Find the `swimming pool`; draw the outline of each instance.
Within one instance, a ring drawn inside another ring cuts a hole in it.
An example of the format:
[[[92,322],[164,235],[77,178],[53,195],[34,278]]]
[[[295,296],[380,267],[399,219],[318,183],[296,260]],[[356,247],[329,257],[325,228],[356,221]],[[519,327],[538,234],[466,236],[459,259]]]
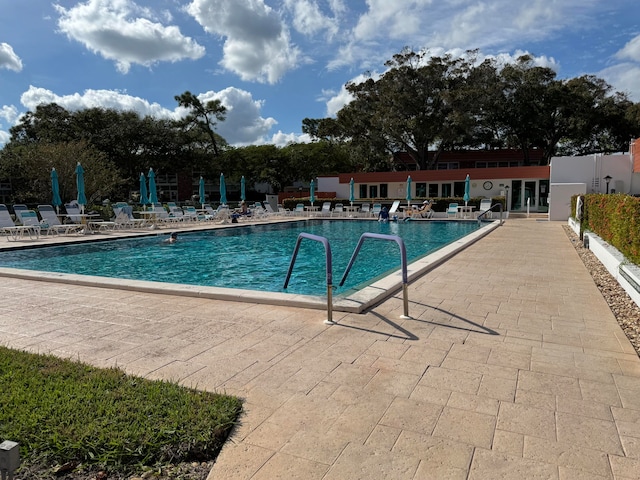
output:
[[[407,258],[410,263],[468,235],[479,228],[476,222],[404,222],[383,224],[370,221],[303,221],[283,224],[249,225],[231,228],[181,233],[179,242],[172,245],[161,242],[167,235],[115,240],[0,252],[0,267],[55,273],[74,277],[78,283],[86,283],[90,280],[77,280],[77,276],[106,277],[126,282],[130,286],[139,282],[160,282],[164,284],[183,285],[183,290],[200,292],[208,287],[234,289],[239,297],[246,291],[268,292],[271,296],[285,293],[300,296],[320,296],[326,294],[326,278],[324,247],[316,242],[303,242],[287,290],[282,288],[298,234],[304,232],[325,237],[329,240],[333,256],[334,295],[346,298],[400,267],[400,254],[396,243],[374,240],[365,242],[343,288],[337,286],[361,234],[365,232],[383,233],[400,236],[406,242]]]

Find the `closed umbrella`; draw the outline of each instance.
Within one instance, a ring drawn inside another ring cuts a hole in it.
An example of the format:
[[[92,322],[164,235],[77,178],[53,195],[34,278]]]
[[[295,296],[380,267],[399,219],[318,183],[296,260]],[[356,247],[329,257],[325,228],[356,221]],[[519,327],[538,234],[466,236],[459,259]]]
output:
[[[220,202],[223,206],[227,204],[226,191],[226,187],[225,182],[224,175],[225,174],[221,173],[220,178]]]
[[[201,204],[201,208],[204,209],[204,203],[206,202],[205,189],[205,182],[202,176],[201,175],[199,182],[199,199]]]
[[[146,211],[146,206],[149,202],[148,194],[146,184],[146,180],[145,176],[142,172],[140,175],[139,184],[140,192],[140,196],[139,203],[144,206],[143,207]]]
[[[411,192],[411,188],[412,180],[410,176],[408,176],[407,181],[407,188],[406,195],[407,205],[410,206],[411,198],[412,200]]]
[[[470,198],[470,177],[468,173],[465,180],[465,190],[464,194],[463,199],[465,203],[465,208]]]
[[[353,203],[355,199],[354,188],[354,180],[352,177],[350,180],[350,196],[349,198],[351,206],[353,206]]]
[[[52,168],[51,174],[52,190],[53,195],[52,200],[52,205],[56,207],[56,212],[59,213],[59,208],[62,202],[59,191],[59,187],[58,176],[55,168]]]
[[[315,183],[313,179],[312,179],[310,183],[310,202],[312,207],[315,201]]]
[[[241,178],[241,201],[245,202],[244,201],[246,200],[246,196],[245,189],[246,189],[245,178],[243,175]]]
[[[151,167],[148,174],[149,182],[149,196],[148,198],[151,205],[158,203],[157,190],[155,178],[155,173]]]
[[[77,198],[77,202],[80,206],[81,210],[81,213],[84,213],[84,208],[87,203],[87,200],[85,194],[84,171],[80,163],[78,161],[75,172],[76,174]]]

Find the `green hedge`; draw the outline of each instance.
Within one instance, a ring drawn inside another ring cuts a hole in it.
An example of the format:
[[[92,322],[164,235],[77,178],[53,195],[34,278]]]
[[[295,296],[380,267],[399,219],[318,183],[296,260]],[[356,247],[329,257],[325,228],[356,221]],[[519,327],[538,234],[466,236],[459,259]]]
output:
[[[584,217],[581,223],[581,230],[587,229],[595,233],[617,249],[630,261],[636,264],[640,264],[640,199],[626,194],[588,194],[584,197]],[[575,217],[575,207],[577,196],[573,196],[572,200],[571,215]]]

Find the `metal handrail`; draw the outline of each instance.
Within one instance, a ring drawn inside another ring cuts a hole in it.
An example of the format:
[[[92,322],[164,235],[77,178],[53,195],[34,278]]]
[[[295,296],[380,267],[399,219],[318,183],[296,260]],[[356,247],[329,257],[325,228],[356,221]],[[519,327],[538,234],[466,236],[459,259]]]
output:
[[[410,318],[408,311],[408,285],[407,262],[406,248],[403,240],[401,237],[394,235],[371,233],[367,232],[362,234],[347,266],[339,285],[342,286],[345,281],[365,239],[370,238],[392,241],[396,242],[400,248],[403,291],[403,301],[404,313],[403,318]]]
[[[333,324],[332,315],[332,257],[330,244],[326,238],[321,236],[305,233],[304,232],[299,234],[297,240],[287,274],[285,280],[283,288],[286,289],[288,285],[299,249],[302,240],[306,238],[312,240],[317,241],[323,244],[325,248],[326,263],[327,305],[328,317],[325,321],[326,324]]]
[[[494,207],[498,206],[499,207],[500,217],[500,225],[504,224],[503,213],[503,207],[502,203],[498,202],[499,203],[492,204],[490,208],[478,214],[477,218],[478,224],[480,224],[482,219],[484,219],[484,218],[488,213],[493,211]]]

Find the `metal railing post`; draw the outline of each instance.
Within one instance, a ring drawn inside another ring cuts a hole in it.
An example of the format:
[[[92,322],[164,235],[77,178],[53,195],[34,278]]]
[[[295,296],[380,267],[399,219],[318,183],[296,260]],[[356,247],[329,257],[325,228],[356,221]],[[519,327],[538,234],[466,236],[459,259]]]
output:
[[[332,317],[332,257],[330,245],[327,239],[324,237],[303,232],[299,234],[296,243],[283,288],[286,289],[288,285],[299,249],[301,243],[304,238],[320,242],[324,245],[326,260],[327,306],[327,319],[323,322],[330,325],[334,324]]]
[[[378,239],[396,242],[400,248],[401,260],[402,281],[403,285],[403,314],[400,318],[413,318],[409,316],[408,286],[407,263],[406,248],[403,240],[401,237],[394,235],[371,233],[363,233],[360,238],[341,280],[339,285],[342,286],[345,281],[365,239],[368,238]]]

